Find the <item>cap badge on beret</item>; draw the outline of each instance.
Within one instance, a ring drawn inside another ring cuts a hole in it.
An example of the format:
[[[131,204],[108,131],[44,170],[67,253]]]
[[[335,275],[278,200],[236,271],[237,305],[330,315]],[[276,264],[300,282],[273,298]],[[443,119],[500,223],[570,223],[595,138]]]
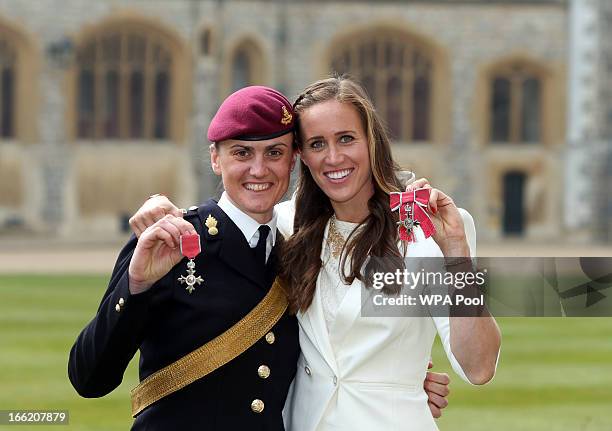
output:
[[[286,125],[290,124],[292,120],[293,116],[288,111],[284,104],[282,107],[282,115],[281,124]]]

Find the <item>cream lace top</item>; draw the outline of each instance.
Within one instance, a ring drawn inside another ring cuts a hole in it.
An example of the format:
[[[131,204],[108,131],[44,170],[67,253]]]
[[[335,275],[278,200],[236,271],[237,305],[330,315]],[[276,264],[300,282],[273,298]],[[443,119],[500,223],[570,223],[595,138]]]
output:
[[[341,256],[341,252],[344,245],[349,236],[359,224],[355,223],[340,221],[332,217],[328,223],[324,234],[322,255],[323,265],[319,275],[318,286],[321,290],[322,305],[327,329],[329,334],[333,325],[338,310],[346,294],[350,288],[360,288],[354,281],[351,285],[344,284],[340,270]],[[345,266],[345,274],[349,274],[350,264],[350,259],[346,259]]]

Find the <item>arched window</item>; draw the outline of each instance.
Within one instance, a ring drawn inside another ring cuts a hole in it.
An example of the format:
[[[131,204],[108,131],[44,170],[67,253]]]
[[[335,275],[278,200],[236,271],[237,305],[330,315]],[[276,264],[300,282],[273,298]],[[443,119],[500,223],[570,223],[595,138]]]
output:
[[[402,33],[391,31],[383,31],[371,36],[352,38],[334,48],[331,60],[331,67],[335,73],[347,73],[359,80],[365,86],[377,109],[385,120],[393,138],[402,141],[428,141],[432,139],[432,97],[433,63],[432,58],[424,47]]]
[[[0,139],[4,138],[6,139],[15,137],[15,101],[16,75],[15,71],[16,65],[16,53],[15,49],[9,41],[0,37]]]
[[[229,57],[227,80],[225,86],[229,92],[232,92],[249,85],[260,85],[265,84],[264,58],[264,54],[258,43],[250,39],[244,39],[233,48]]]
[[[253,68],[251,62],[251,58],[245,46],[241,46],[234,54],[232,65],[232,92],[249,85],[253,85]]]
[[[211,30],[207,28],[202,31],[200,35],[200,52],[201,56],[206,57],[211,55],[212,51],[212,34]]]
[[[490,78],[490,132],[489,141],[496,143],[531,143],[542,142],[542,83],[541,74],[528,66],[520,63],[514,63],[495,69]]]
[[[169,138],[171,88],[172,52],[163,39],[152,32],[133,30],[124,25],[106,30],[87,39],[78,49],[76,58],[77,64],[77,96],[76,105],[77,123],[76,132],[78,138],[93,139],[165,139]]]

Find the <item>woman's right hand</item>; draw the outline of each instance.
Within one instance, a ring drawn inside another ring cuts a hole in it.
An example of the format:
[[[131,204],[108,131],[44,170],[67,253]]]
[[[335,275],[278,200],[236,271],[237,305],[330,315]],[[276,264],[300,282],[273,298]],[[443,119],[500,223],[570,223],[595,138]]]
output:
[[[129,289],[132,294],[141,293],[149,289],[152,285],[163,277],[177,264],[183,259],[180,247],[180,235],[197,233],[193,226],[182,218],[171,215],[167,215],[144,230],[141,234],[131,259],[129,269]]]
[[[129,224],[138,239],[146,229],[169,214],[181,218],[184,212],[177,207],[164,195],[154,195],[145,202],[129,220]]]

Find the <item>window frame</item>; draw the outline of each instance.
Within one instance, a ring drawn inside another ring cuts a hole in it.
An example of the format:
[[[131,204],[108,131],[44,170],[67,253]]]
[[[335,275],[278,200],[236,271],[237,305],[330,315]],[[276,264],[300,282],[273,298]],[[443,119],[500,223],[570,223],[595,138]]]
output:
[[[17,87],[17,54],[18,56],[16,44],[10,39],[2,36],[0,39],[0,140],[13,140],[16,136],[16,110],[17,106],[15,94]],[[5,48],[6,56],[10,57],[6,63],[2,62],[2,48]],[[5,91],[10,90],[7,106],[5,106]],[[10,76],[10,83],[5,88],[5,80],[6,76]]]
[[[193,72],[190,66],[191,52],[184,40],[174,29],[168,27],[159,20],[141,16],[130,12],[119,12],[91,26],[84,27],[73,39],[77,50],[97,35],[107,34],[117,29],[128,28],[135,32],[151,35],[163,42],[172,55],[172,63],[169,69],[169,81],[170,91],[167,108],[169,112],[167,123],[167,134],[165,139],[148,138],[140,139],[127,138],[125,139],[107,138],[96,139],[79,137],[77,126],[78,122],[78,69],[76,61],[72,61],[69,69],[66,74],[65,87],[66,100],[68,100],[65,122],[67,140],[80,144],[98,144],[102,145],[118,143],[150,143],[186,145],[186,140],[189,128],[187,124],[192,95],[191,89],[193,85],[191,78]],[[154,112],[155,108],[149,108]]]
[[[544,67],[539,65],[534,62],[523,59],[510,59],[493,66],[486,75],[485,82],[486,88],[485,111],[485,132],[484,139],[487,144],[498,147],[510,145],[528,146],[541,145],[548,142],[547,120],[549,75]],[[493,87],[495,79],[508,79],[510,84],[509,99],[509,109],[508,140],[499,140],[494,138],[493,120],[494,116],[493,107],[494,94]],[[523,139],[523,104],[524,92],[523,87],[524,83],[533,78],[539,83],[538,108],[539,123],[538,128],[538,139],[534,141]]]
[[[219,97],[221,101],[233,92],[234,70],[234,63],[236,54],[243,50],[248,55],[251,68],[250,74],[251,82],[247,85],[269,85],[270,75],[267,52],[264,48],[265,44],[258,35],[249,33],[241,35],[229,42],[225,50],[228,54],[224,56],[223,67],[223,73],[221,80],[220,92]]]
[[[0,144],[33,144],[39,141],[37,115],[39,107],[38,89],[39,81],[37,77],[40,71],[40,54],[36,41],[26,28],[4,19],[0,14],[0,33],[2,37],[13,50],[15,54],[13,69],[11,121],[12,121],[12,132],[10,137],[0,137]]]
[[[155,85],[160,74],[168,74],[172,82],[172,52],[167,43],[154,32],[137,29],[111,27],[92,35],[80,44],[76,51],[75,65],[77,77],[76,87],[76,138],[80,140],[102,141],[107,140],[167,140],[170,136],[156,137],[156,107],[154,103],[157,97]],[[81,122],[82,116],[81,106],[83,102],[82,96],[81,79],[86,74],[93,74],[91,100],[92,108],[89,131],[85,132]],[[108,109],[109,94],[107,85],[110,75],[116,76],[115,103],[116,108],[111,113]],[[141,101],[139,113],[135,111],[134,99],[130,94],[136,90],[134,79],[137,75],[141,77],[140,84]],[[112,54],[105,52],[115,41],[120,48],[118,57],[112,58]],[[109,128],[110,115],[118,120],[113,133]],[[172,111],[167,112],[164,129],[171,121]],[[134,115],[140,117],[139,130],[134,130],[135,122]],[[130,54],[143,57],[130,60]],[[167,93],[165,97],[168,101],[173,96]],[[91,56],[91,61],[85,58]]]
[[[428,126],[428,136],[426,140],[416,140],[412,139],[414,131],[412,125],[405,125],[404,130],[409,132],[409,139],[405,139],[407,134],[403,132],[403,137],[392,136],[392,142],[427,146],[444,142],[448,143],[450,139],[450,117],[452,105],[449,101],[451,90],[451,83],[446,52],[432,40],[425,36],[412,32],[404,27],[400,28],[392,24],[385,24],[354,30],[336,37],[328,46],[325,63],[323,66],[324,74],[328,75],[332,71],[335,58],[339,56],[343,50],[353,49],[365,41],[372,40],[379,41],[390,40],[399,45],[420,53],[429,60],[431,70],[429,74],[429,102],[427,118]],[[411,116],[410,124],[413,120],[412,106],[404,107],[402,117]],[[376,108],[380,111],[388,109],[382,106],[380,100],[374,100]],[[377,75],[386,75],[385,71],[376,70]],[[387,121],[386,111],[382,117],[385,122]],[[362,76],[358,76],[350,74],[361,80]],[[384,51],[378,56],[385,56]],[[407,69],[406,74],[411,73]],[[379,82],[384,80],[380,77]]]

